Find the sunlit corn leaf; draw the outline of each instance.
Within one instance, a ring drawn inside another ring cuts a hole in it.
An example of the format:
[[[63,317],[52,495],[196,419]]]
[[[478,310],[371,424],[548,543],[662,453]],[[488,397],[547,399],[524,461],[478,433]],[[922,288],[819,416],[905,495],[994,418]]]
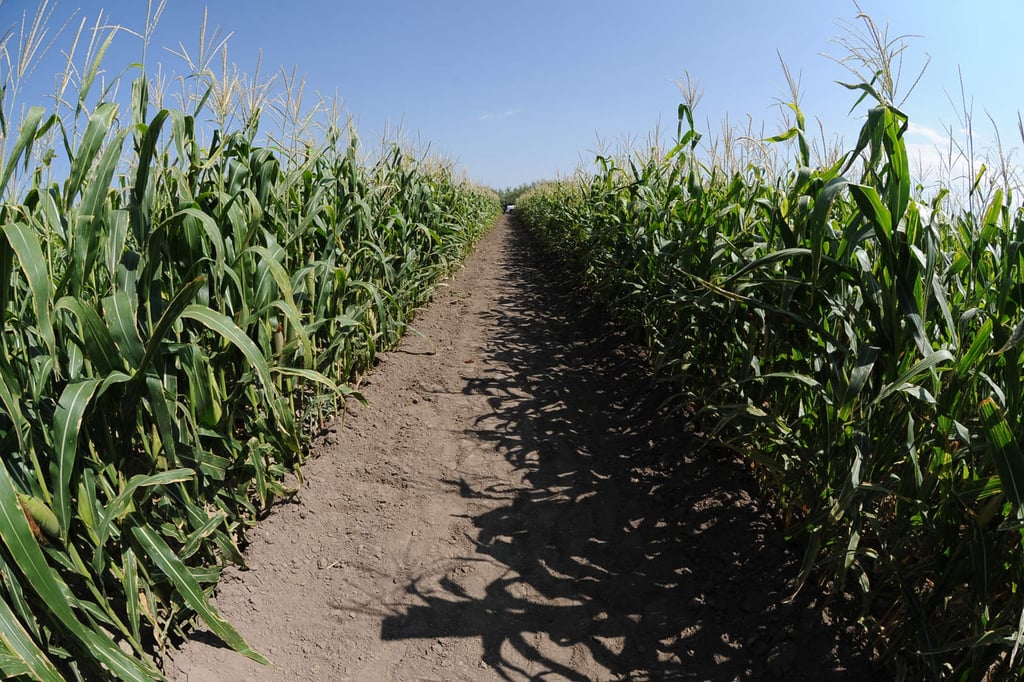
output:
[[[32,106],[27,112],[19,130],[19,132],[4,168],[3,173],[0,177],[0,200],[8,193],[8,186],[20,160],[24,159],[24,164],[27,169],[31,155],[31,147],[34,142],[45,134],[57,119],[55,115],[48,118],[46,122],[40,125],[46,110],[40,106]]]
[[[101,383],[102,379],[89,379],[68,385],[61,394],[54,416],[54,434],[57,462],[57,468],[53,488],[54,509],[59,525],[61,538],[67,538],[71,517],[71,488],[72,472],[76,464],[78,445],[83,418],[94,393]]]
[[[4,226],[4,232],[15,254],[31,290],[33,307],[39,332],[51,355],[55,355],[55,340],[51,315],[53,292],[53,286],[38,236],[32,228],[22,222],[15,222]]]
[[[1002,483],[1002,488],[1012,505],[1019,520],[1024,520],[1024,510],[1021,506],[1024,501],[1024,455],[1008,424],[1002,411],[992,398],[985,398],[979,407],[987,438],[987,451],[994,461]]]
[[[4,464],[0,462],[0,537],[28,582],[47,608],[73,638],[93,657],[107,666],[123,679],[144,682],[153,678],[155,672],[141,662],[126,655],[107,637],[81,622],[75,615],[66,599],[67,586],[62,587],[56,574],[52,572],[20,506],[11,479]]]
[[[63,682],[64,678],[43,651],[38,648],[32,638],[19,621],[5,600],[0,599],[0,641],[6,649],[6,655],[0,656],[0,671],[6,677],[29,676],[33,679],[49,682]]]
[[[134,526],[132,532],[140,546],[161,570],[181,597],[203,620],[213,633],[233,649],[257,662],[269,665],[269,660],[251,648],[231,625],[210,604],[205,594],[193,575],[161,538],[147,526]]]

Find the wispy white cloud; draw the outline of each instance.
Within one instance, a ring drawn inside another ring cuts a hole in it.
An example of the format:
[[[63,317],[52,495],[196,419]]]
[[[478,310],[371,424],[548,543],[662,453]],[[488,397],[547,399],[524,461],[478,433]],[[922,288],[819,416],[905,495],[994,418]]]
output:
[[[951,189],[950,185],[969,182],[971,175],[971,165],[956,141],[952,140],[948,131],[941,130],[911,122],[907,130],[906,148],[912,171],[917,181],[927,184],[941,183]]]
[[[907,135],[922,137],[932,144],[939,145],[948,146],[949,138],[945,132],[941,132],[929,127],[910,122],[907,131]]]
[[[489,113],[479,116],[479,121],[498,120],[511,117],[519,114],[522,111],[519,109],[514,109],[501,112]]]
[[[949,150],[948,141],[937,140],[921,143],[907,142],[906,147],[907,153],[911,168],[918,181],[928,183],[944,181],[948,182],[956,179],[961,180],[969,176],[969,164],[965,157],[955,152],[951,154]]]
[[[914,178],[926,187],[942,187],[949,190],[960,200],[979,187],[984,192],[1008,183],[1019,183],[1024,176],[1024,168],[1015,160],[1019,150],[1015,148],[999,149],[986,135],[975,133],[973,146],[967,146],[966,134],[958,130],[944,132],[911,123],[907,131],[906,149]],[[973,150],[973,160],[969,157]]]

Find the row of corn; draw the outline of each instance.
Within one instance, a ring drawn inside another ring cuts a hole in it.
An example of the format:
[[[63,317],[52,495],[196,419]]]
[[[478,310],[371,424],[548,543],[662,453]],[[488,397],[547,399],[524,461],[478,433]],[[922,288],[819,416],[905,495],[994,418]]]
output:
[[[832,162],[812,163],[803,117],[794,103],[794,126],[773,141],[789,141],[796,157],[790,172],[776,173],[753,162],[729,171],[700,155],[690,105],[680,106],[677,145],[668,151],[598,158],[598,169],[571,180],[539,185],[517,200],[518,217],[574,265],[603,303],[647,345],[657,370],[669,379],[717,445],[747,457],[779,505],[787,531],[807,549],[798,587],[811,580],[853,593],[880,656],[896,675],[929,679],[1008,679],[1020,676],[1024,630],[1024,454],[1020,446],[1024,400],[1024,220],[1006,187],[993,187],[983,199],[977,182],[968,197],[980,210],[961,209],[944,188],[925,200],[913,185],[904,137],[909,120],[868,82],[856,88],[875,98],[854,148]]]
[[[258,111],[234,130],[217,130],[203,143],[202,103],[193,111],[151,106],[145,77],[138,78],[127,106],[104,101],[87,113],[81,127],[32,107],[15,129],[10,116],[0,118],[7,154],[0,165],[0,315],[0,627],[0,672],[5,678],[158,680],[161,650],[199,620],[228,645],[257,660],[263,660],[211,606],[207,599],[225,563],[244,563],[239,547],[247,527],[288,491],[286,476],[299,474],[307,435],[352,395],[348,382],[403,333],[411,313],[429,297],[432,285],[454,268],[498,213],[497,196],[456,179],[449,164],[415,159],[395,144],[373,161],[362,160],[354,133],[332,125],[316,144],[287,149],[260,143]],[[59,183],[42,180],[62,164],[65,172]]]

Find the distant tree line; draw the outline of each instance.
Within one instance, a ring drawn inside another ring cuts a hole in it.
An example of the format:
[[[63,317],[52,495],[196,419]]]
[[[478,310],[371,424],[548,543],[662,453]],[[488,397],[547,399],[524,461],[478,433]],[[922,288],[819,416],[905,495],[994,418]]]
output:
[[[541,183],[538,181],[527,183],[517,186],[495,191],[498,193],[500,200],[502,206],[512,205],[516,203],[518,197],[528,190]]]

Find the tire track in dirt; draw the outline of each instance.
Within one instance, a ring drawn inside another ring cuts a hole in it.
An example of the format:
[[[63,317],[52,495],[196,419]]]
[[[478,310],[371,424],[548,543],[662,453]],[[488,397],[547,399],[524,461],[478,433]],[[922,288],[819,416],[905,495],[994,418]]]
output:
[[[170,677],[191,682],[265,680],[655,680],[864,680],[873,679],[866,652],[856,644],[856,629],[842,621],[843,600],[820,609],[821,596],[809,587],[787,604],[800,559],[783,544],[776,519],[760,507],[748,470],[732,458],[697,449],[698,439],[658,408],[663,398],[631,347],[585,303],[570,280],[513,222],[503,216],[456,277],[445,285],[412,324],[415,330],[366,377],[362,388],[370,406],[352,408],[318,439],[304,471],[306,483],[294,501],[281,505],[249,534],[248,571],[227,570],[214,603],[253,646],[276,664],[266,669],[228,650],[202,631],[167,657]]]

